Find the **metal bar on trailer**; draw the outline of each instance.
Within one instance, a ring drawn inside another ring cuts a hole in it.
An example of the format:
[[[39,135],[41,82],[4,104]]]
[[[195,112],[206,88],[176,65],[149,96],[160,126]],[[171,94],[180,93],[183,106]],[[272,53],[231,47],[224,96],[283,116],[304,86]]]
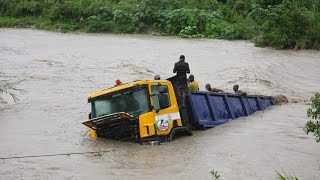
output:
[[[227,107],[227,109],[229,113],[231,118],[234,119],[235,119],[233,112],[234,111],[231,111],[229,99],[228,100],[229,96],[228,95],[224,95],[223,99]]]
[[[209,109],[210,113],[213,118],[212,117],[213,121],[219,120],[217,118],[217,114],[216,116],[214,109],[213,111],[214,107],[211,102],[209,98],[209,97],[210,96],[208,92],[206,95],[207,104],[209,105]]]

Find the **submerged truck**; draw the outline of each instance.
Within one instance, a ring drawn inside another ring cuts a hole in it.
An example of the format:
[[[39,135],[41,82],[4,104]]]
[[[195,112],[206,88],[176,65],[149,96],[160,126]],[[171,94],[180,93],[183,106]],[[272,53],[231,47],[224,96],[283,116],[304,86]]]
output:
[[[176,78],[175,76],[165,80],[140,80],[109,88],[89,95],[88,102],[91,103],[91,112],[88,120],[82,123],[91,129],[91,137],[99,137],[110,138],[118,140],[130,140],[134,142],[142,143],[148,141],[172,141],[175,136],[180,135],[193,135],[191,130],[198,129],[205,129],[217,126],[225,123],[232,119],[244,116],[248,116],[256,111],[263,110],[270,106],[275,104],[274,98],[270,96],[257,96],[253,95],[241,96],[236,94],[204,92],[200,91],[194,92],[189,90],[186,97],[186,106],[180,106],[176,96]]]

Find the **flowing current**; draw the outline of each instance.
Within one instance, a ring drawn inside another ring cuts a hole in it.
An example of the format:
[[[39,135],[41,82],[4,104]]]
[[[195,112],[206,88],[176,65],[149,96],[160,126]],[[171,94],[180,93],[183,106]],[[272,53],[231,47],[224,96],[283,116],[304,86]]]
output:
[[[25,29],[0,29],[0,80],[22,81],[17,87],[27,91],[27,94],[18,94],[20,101],[13,103],[9,97],[5,96],[9,103],[0,105],[0,158],[103,151],[99,153],[75,154],[70,155],[33,157],[16,159],[0,159],[0,179],[214,179],[209,171],[216,170],[223,180],[253,179],[276,179],[276,171],[294,174],[302,180],[320,180],[320,143],[316,143],[312,135],[306,135],[302,129],[307,120],[306,113],[308,101],[315,92],[320,90],[320,51],[278,51],[267,48],[257,48],[250,42],[199,39],[191,40],[168,37],[161,37],[133,35],[77,34],[65,34]],[[275,95],[282,94],[289,98],[290,104],[275,106],[249,116],[237,119],[221,126],[203,131],[194,131],[194,136],[178,138],[169,143],[164,143],[158,146],[142,145],[105,139],[91,140],[88,129],[80,123],[87,119],[91,107],[87,103],[87,95],[114,85],[116,79],[128,82],[140,79],[152,79],[154,75],[160,74],[163,79],[172,76],[173,65],[183,53],[202,91],[207,82],[213,86],[231,92],[233,84],[238,83],[240,88],[252,94]]]

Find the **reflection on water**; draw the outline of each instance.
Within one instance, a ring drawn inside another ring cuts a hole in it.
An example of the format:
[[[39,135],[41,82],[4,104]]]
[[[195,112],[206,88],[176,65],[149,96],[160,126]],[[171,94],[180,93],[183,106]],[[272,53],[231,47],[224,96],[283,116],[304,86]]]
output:
[[[266,48],[256,48],[250,43],[242,41],[202,40],[188,40],[175,38],[130,35],[63,34],[31,30],[0,29],[0,78],[14,81],[25,80],[20,84],[20,88],[27,90],[28,94],[20,96],[20,102],[12,105],[1,106],[0,117],[0,157],[94,151],[108,151],[107,153],[95,154],[4,160],[0,160],[0,177],[7,179],[84,179],[94,178],[101,179],[160,179],[164,178],[185,179],[210,179],[210,170],[217,170],[224,179],[275,179],[275,169],[293,172],[302,179],[320,179],[320,157],[319,144],[315,143],[313,137],[305,135],[302,128],[306,120],[306,106],[303,102],[309,99],[315,91],[319,90],[320,64],[319,59],[320,53],[315,51],[276,51]],[[222,126],[204,131],[196,131],[192,137],[182,137],[175,141],[157,146],[148,146],[102,139],[95,141],[88,139],[88,129],[80,123],[85,120],[90,109],[86,98],[88,94],[114,85],[114,80],[119,79],[125,82],[141,79],[152,79],[155,74],[160,74],[163,79],[172,76],[173,65],[181,54],[186,55],[186,60],[190,65],[191,70],[203,91],[205,83],[210,83],[215,87],[231,92],[233,84],[238,83],[241,89],[254,94],[274,95],[281,94],[298,103],[273,107],[263,112],[258,112],[251,116],[236,120]]]

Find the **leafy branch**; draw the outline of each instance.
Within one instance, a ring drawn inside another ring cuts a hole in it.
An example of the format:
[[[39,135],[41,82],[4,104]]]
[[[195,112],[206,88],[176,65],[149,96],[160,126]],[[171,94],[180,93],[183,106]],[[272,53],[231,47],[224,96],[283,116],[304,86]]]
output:
[[[286,173],[281,174],[280,172],[276,171],[277,175],[277,179],[280,180],[300,180],[294,175],[295,176],[289,175]]]
[[[312,132],[316,138],[316,141],[319,142],[320,140],[320,124],[318,120],[320,119],[320,92],[316,93],[314,97],[311,98],[312,104],[310,105],[312,106],[307,109],[307,113],[308,117],[312,119],[313,120],[309,120],[306,124],[304,130],[307,134],[310,132]]]
[[[17,88],[17,85],[22,82],[20,81],[14,82],[10,82],[6,80],[0,80],[0,103],[7,103],[1,95],[10,95],[15,102],[19,100],[16,93],[18,92],[19,93],[24,94],[28,92],[22,89]]]
[[[220,175],[218,172],[218,171],[213,170],[210,172],[211,174],[215,179],[216,180],[221,180]]]

